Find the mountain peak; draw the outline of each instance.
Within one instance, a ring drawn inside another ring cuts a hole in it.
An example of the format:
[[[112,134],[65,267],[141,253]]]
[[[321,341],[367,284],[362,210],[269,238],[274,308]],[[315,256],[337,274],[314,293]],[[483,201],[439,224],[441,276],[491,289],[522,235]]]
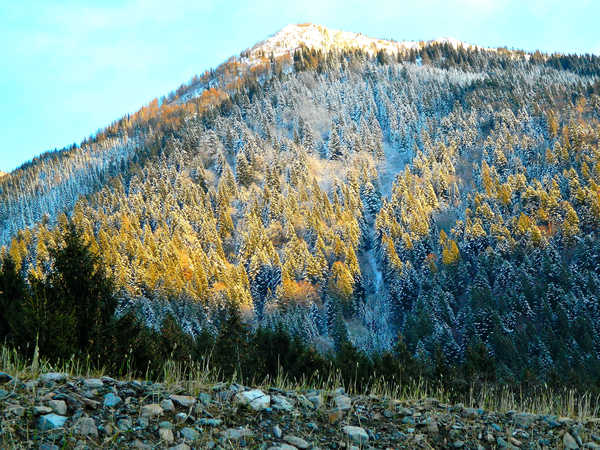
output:
[[[298,48],[302,45],[326,52],[333,49],[360,49],[372,55],[382,50],[390,54],[396,54],[402,51],[419,48],[426,43],[422,41],[399,41],[369,37],[359,33],[332,29],[319,24],[307,23],[289,24],[270,37],[247,50],[245,54],[249,62],[258,58],[262,57],[291,55]],[[430,43],[451,44],[454,48],[463,47],[467,48],[474,47],[450,36],[426,42]]]

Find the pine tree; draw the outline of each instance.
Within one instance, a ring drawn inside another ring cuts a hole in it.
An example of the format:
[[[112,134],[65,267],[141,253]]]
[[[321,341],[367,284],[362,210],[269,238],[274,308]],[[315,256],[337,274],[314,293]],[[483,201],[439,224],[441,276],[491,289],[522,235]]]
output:
[[[335,128],[331,131],[328,144],[329,154],[330,159],[335,160],[344,160],[345,156],[339,136]]]

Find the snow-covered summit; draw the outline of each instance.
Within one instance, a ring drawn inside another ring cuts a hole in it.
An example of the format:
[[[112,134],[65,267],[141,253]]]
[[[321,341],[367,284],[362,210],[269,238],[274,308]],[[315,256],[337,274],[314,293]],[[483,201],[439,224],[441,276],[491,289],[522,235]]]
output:
[[[396,41],[373,38],[357,33],[333,29],[320,25],[309,23],[303,24],[290,24],[269,38],[257,44],[243,54],[247,63],[262,57],[291,55],[298,48],[302,45],[319,50],[326,51],[334,49],[360,49],[372,55],[382,50],[389,54],[393,54],[410,49],[417,49],[426,43],[417,41]],[[453,38],[441,38],[428,43],[447,43],[456,48],[460,46],[468,48],[473,46]]]

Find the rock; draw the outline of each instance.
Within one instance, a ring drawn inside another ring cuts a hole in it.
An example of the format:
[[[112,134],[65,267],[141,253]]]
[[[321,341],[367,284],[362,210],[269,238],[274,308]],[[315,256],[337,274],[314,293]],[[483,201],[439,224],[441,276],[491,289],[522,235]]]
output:
[[[42,443],[39,447],[39,450],[60,450],[60,449],[57,445],[53,444],[46,443]]]
[[[253,437],[254,435],[253,431],[249,429],[244,427],[238,428],[231,428],[224,431],[222,435],[225,440],[236,441],[240,440],[247,437]]]
[[[40,417],[38,421],[38,428],[42,431],[47,431],[59,428],[62,428],[67,420],[67,417],[51,413],[52,414],[46,414]]]
[[[131,429],[132,427],[132,420],[129,418],[121,418],[123,419],[119,419],[117,423],[117,427],[122,431],[127,431]]]
[[[164,411],[171,412],[175,410],[175,406],[172,400],[170,399],[166,399],[161,401],[160,405],[163,409]]]
[[[9,374],[2,372],[0,372],[0,383],[6,383],[10,382],[13,378]]]
[[[171,400],[176,404],[185,408],[187,408],[191,407],[195,404],[196,400],[195,398],[191,396],[179,395],[170,395],[170,400]]]
[[[167,444],[171,444],[174,442],[174,438],[173,431],[169,428],[159,428],[158,432],[159,434],[160,439],[166,443]]]
[[[104,396],[104,400],[103,404],[105,408],[114,408],[119,405],[122,401],[122,400],[119,396],[114,394],[115,393],[109,393]]]
[[[273,427],[273,434],[277,439],[281,439],[282,435],[282,431],[278,424]]]
[[[180,431],[183,438],[187,441],[192,442],[196,441],[199,437],[200,433],[194,429],[192,428],[186,427],[180,430]]]
[[[118,382],[116,380],[108,376],[102,376],[101,379],[103,382],[104,383],[110,385],[114,385]]]
[[[26,410],[23,406],[17,405],[8,405],[6,408],[6,413],[13,416],[18,417],[23,417],[25,414]]]
[[[333,395],[336,396],[342,395],[345,394],[345,389],[342,387],[338,387],[333,391]]]
[[[252,410],[259,411],[264,410],[270,406],[270,396],[258,389],[253,389],[255,390],[246,391],[236,394],[235,399],[236,403],[244,405],[248,405]]]
[[[314,409],[318,409],[320,408],[322,404],[322,400],[320,395],[312,395],[307,397],[308,401],[313,405]]]
[[[530,428],[537,419],[538,417],[534,415],[526,413],[519,413],[514,415],[513,420],[514,423],[521,428],[525,429]]]
[[[343,426],[343,432],[354,442],[360,444],[364,444],[369,441],[369,437],[367,433],[363,428],[355,426]]]
[[[290,401],[283,396],[279,395],[274,395],[271,400],[273,409],[283,411],[290,411],[294,408]]]
[[[176,423],[183,423],[187,421],[189,417],[186,413],[178,413],[175,415],[175,419]]]
[[[146,417],[139,417],[136,423],[137,423],[138,427],[139,427],[142,429],[144,429],[148,427],[149,425],[149,419]]]
[[[172,447],[169,447],[169,450],[191,450],[191,449],[187,444],[183,443],[182,443]]]
[[[351,399],[348,397],[344,395],[340,395],[334,398],[334,402],[337,408],[341,410],[349,410],[351,407]]]
[[[298,403],[302,408],[311,409],[316,409],[313,403],[306,398],[305,396],[300,394],[296,396],[296,399]]]
[[[297,447],[287,444],[283,443],[276,446],[267,447],[269,448],[266,450],[297,450]]]
[[[151,418],[159,416],[163,414],[163,410],[161,406],[157,404],[148,404],[150,405],[145,405],[142,407],[142,411],[141,413],[142,417],[146,417]]]
[[[600,444],[598,444],[594,442],[588,442],[583,445],[584,448],[595,449],[600,449]]]
[[[403,407],[401,407],[397,409],[397,413],[401,416],[403,417],[408,416],[412,416],[414,413],[415,412],[411,409]]]
[[[219,426],[223,423],[221,419],[207,418],[202,418],[198,420],[198,424],[201,425],[215,427]]]
[[[100,379],[93,378],[89,379],[85,379],[83,383],[83,384],[86,389],[99,389],[103,387],[104,385],[103,381]]]
[[[343,419],[345,415],[345,411],[342,410],[338,408],[334,408],[328,412],[328,420],[330,424],[334,424],[338,422]]]
[[[433,434],[435,434],[439,432],[439,428],[437,422],[434,420],[433,420],[426,425],[426,429],[428,433]]]
[[[563,436],[563,444],[566,450],[567,449],[578,449],[579,447],[576,440],[575,439],[569,432],[565,432]]]
[[[95,438],[99,437],[98,436],[98,430],[93,419],[89,417],[83,417],[76,422],[75,429],[76,433],[83,436],[87,436]]]
[[[189,445],[186,444],[182,442],[181,444],[175,445],[173,447],[169,447],[169,450],[191,450]]]
[[[65,401],[61,400],[50,400],[48,403],[49,406],[56,414],[65,416],[67,412],[67,405]]]
[[[201,393],[199,394],[198,395],[198,399],[203,405],[208,406],[212,401],[212,397],[210,394],[206,393]]]
[[[510,437],[509,439],[510,443],[514,445],[515,446],[520,447],[522,444],[522,442],[515,438],[514,437]]]
[[[159,428],[164,428],[173,429],[173,424],[171,422],[167,421],[163,421],[159,423]]]
[[[62,373],[51,372],[49,373],[43,374],[39,377],[39,381],[42,383],[46,384],[51,383],[61,383],[65,381],[66,379],[66,374]]]
[[[286,435],[283,439],[289,444],[294,446],[299,449],[307,449],[311,446],[308,442],[301,438],[296,436],[290,435]]]

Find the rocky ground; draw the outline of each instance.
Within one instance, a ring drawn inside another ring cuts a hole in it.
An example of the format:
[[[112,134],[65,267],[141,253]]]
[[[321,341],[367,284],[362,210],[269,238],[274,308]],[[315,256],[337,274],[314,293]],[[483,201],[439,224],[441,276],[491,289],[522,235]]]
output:
[[[577,420],[561,417],[536,415],[516,412],[500,413],[439,403],[435,398],[411,403],[370,396],[349,396],[341,388],[330,392],[311,390],[301,392],[276,389],[253,389],[239,385],[221,383],[205,388],[195,395],[157,383],[133,381],[124,382],[105,377],[98,379],[69,378],[64,374],[48,373],[29,381],[17,380],[0,372],[0,447],[5,448],[171,448],[175,449],[204,448],[304,449],[329,448],[463,448],[467,449],[500,448],[600,448],[600,419]]]

